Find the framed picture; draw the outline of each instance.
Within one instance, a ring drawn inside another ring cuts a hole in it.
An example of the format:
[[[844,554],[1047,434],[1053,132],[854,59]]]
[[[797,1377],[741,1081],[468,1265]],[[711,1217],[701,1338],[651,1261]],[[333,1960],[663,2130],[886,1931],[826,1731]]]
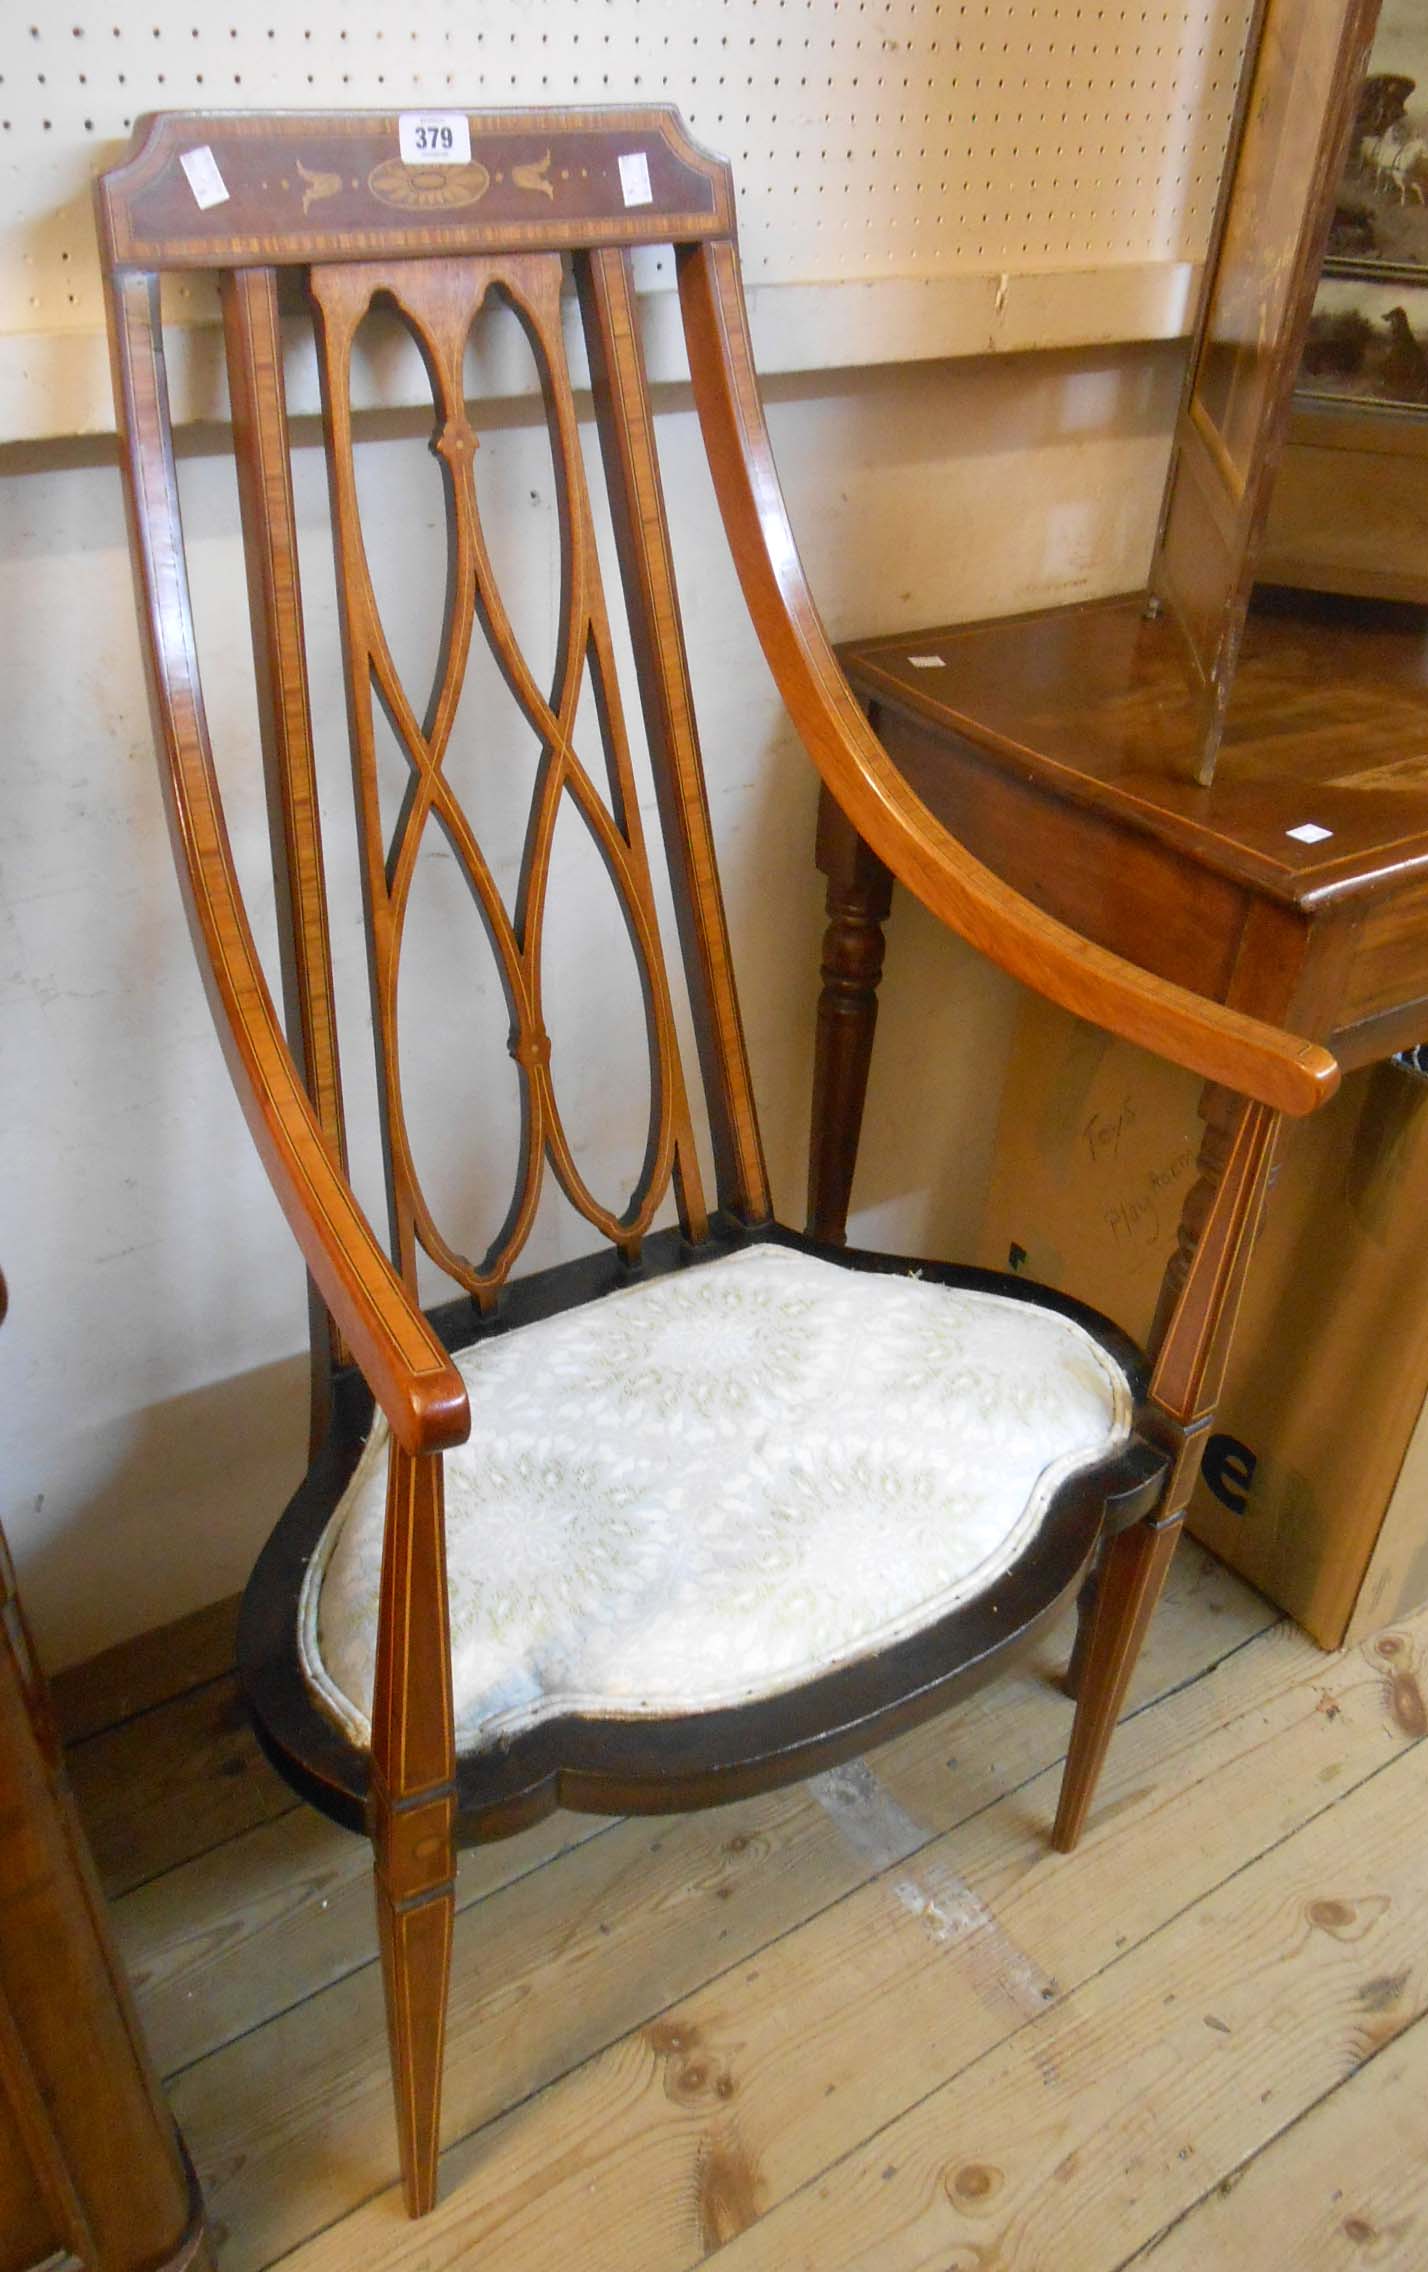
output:
[[[1320,282],[1301,360],[1295,399],[1428,412],[1428,272],[1427,268],[1418,284],[1361,274],[1324,273]]]
[[[1428,0],[1384,0],[1346,154],[1328,246],[1296,384],[1296,402],[1305,406],[1330,404],[1383,412],[1428,414]]]
[[[1326,270],[1380,276],[1407,283],[1428,280],[1428,9],[1423,0],[1384,0],[1350,142],[1329,242]]]
[[[1259,571],[1266,581],[1428,607],[1428,156],[1428,0],[1384,0],[1349,140],[1325,259],[1301,358],[1289,435],[1274,485]]]

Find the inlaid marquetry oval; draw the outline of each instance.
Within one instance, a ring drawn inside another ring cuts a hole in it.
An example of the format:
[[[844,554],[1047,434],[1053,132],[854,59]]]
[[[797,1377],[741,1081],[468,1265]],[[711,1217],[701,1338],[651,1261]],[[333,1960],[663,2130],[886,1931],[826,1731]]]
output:
[[[484,196],[492,181],[488,169],[476,159],[458,166],[409,166],[396,156],[380,162],[368,175],[368,188],[379,201],[402,211],[431,212],[464,208],[474,205]]]

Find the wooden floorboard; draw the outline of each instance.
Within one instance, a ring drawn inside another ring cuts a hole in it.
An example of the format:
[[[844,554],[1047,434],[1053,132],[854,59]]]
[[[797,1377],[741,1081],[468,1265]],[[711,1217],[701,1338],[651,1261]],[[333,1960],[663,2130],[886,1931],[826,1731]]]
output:
[[[738,1957],[754,1953],[865,1880],[869,1866],[804,1791],[795,1788],[740,1807],[661,1823],[629,1821],[458,1920],[448,2043],[445,2135],[459,2139],[644,2023]],[[363,1965],[184,2073],[172,2096],[218,2221],[233,2236],[227,2263],[241,2272],[292,2248],[309,2230],[339,2218],[392,2176],[394,2149],[381,1996],[366,1902],[353,1907]],[[880,1755],[880,1772],[899,1803],[935,1832],[968,1819],[1061,1754],[1070,1710],[1050,1676],[1065,1656],[1058,1643],[1033,1668],[981,1693],[961,1712],[917,1731]],[[1208,1653],[1262,1629],[1274,1614],[1220,1571],[1202,1572],[1191,1562],[1141,1667],[1141,1694],[1179,1686]],[[329,2151],[338,2106],[345,2152]],[[284,2097],[275,2105],[271,2077],[283,2073]],[[125,1935],[126,1954],[142,1968],[145,1960]]]
[[[82,1743],[71,1758],[107,1854],[121,1945],[218,2229],[222,2272],[554,2269],[691,2272],[718,2250],[727,2272],[993,2265],[1047,2272],[1318,2262],[1313,2253],[1275,2256],[1274,2169],[1331,2171],[1338,2105],[1348,2126],[1337,2167],[1363,2176],[1342,2216],[1379,2237],[1334,2255],[1332,2183],[1301,2208],[1326,2264],[1428,2263],[1411,2245],[1421,2190],[1372,2126],[1374,2070],[1426,2052],[1428,1768],[1417,1660],[1428,1662],[1428,1618],[1343,1658],[1327,1657],[1194,1548],[1177,1564],[1086,1841],[1065,1860],[1045,1846],[1070,1711],[1052,1681],[1064,1635],[1030,1669],[876,1755],[849,1798],[805,1788],[670,1822],[609,1824],[560,1817],[463,1865],[438,2211],[415,2227],[400,2212],[365,1848],[296,1807],[224,1722],[226,1684],[208,1681]],[[1239,2197],[1252,2245],[1237,2255]]]
[[[374,1960],[375,1934],[369,1845],[306,1808],[297,1806],[144,1885],[116,1905],[119,1944],[141,2002],[146,2033],[161,2071],[170,2077]],[[457,1899],[462,1909],[607,1827],[601,1818],[556,1815],[522,1836],[461,1857]]]
[[[239,1822],[221,1843],[205,1833],[198,1858],[157,1875],[115,1905],[120,1949],[139,1987],[144,2019],[162,2071],[170,2075],[375,1959],[368,1847],[305,1809],[290,1807],[277,1818]],[[1025,1710],[1008,1709],[1005,1690],[992,1689],[914,1740],[906,1755],[910,1775],[923,1760],[934,1783],[944,1783],[953,1734],[963,1758],[956,1787],[947,1794],[965,1814],[1060,1754],[1070,1717],[1064,1700],[1046,1679],[1035,1676],[1027,1688]],[[1211,1659],[1239,1646],[1276,1620],[1269,1606],[1192,1546],[1177,1566],[1138,1673],[1132,1701],[1141,1702],[1201,1673]],[[463,1861],[459,1895],[463,1903],[603,1827],[593,1820],[565,1816]],[[142,1788],[133,1793],[137,1827],[154,1822],[173,1840],[205,1815],[194,1795],[175,1788],[173,1762],[189,1737],[161,1742],[151,1781],[164,1787],[152,1804]],[[102,1843],[110,1847],[128,1779],[105,1793]],[[1062,1662],[1065,1644],[1055,1641],[1040,1660],[1048,1673]],[[718,1814],[706,1820],[716,1846],[728,1835]],[[201,1747],[193,1753],[197,1775],[212,1782]],[[223,1789],[225,1804],[247,1803],[249,1793]],[[184,1730],[193,1700],[174,1705]],[[1008,1741],[1001,1749],[987,1737],[1005,1726]],[[379,2060],[378,2100],[385,2103]],[[638,1847],[637,1825],[626,1836]]]
[[[406,2233],[393,2189],[297,2253],[301,2272],[372,2263],[426,2272],[480,2261],[484,2272],[551,2272],[574,2257],[597,2272],[681,2272],[727,2242],[729,2267],[948,2266],[963,2238],[987,2247],[986,2261],[1061,2271],[1119,2263],[1130,2246],[1107,2247],[1093,2215],[1073,2256],[1060,2229],[1048,2253],[1021,2253],[991,2218],[932,2217],[942,2176],[975,2163],[998,2190],[1023,2119],[1039,2140],[1055,2070],[1027,2058],[1026,2035],[1070,2014],[1162,1930],[1278,1843],[1415,1743],[1384,1714],[1381,1679],[1361,1662],[1346,1664],[1326,1691],[1319,1661],[1282,1627],[1121,1728],[1106,1782],[1106,1806],[1072,1862],[1049,1854],[1042,1829],[1057,1779],[1053,1770],[784,1936],[446,2155],[442,2203],[420,2233]],[[987,2130],[980,2116],[987,2075],[1003,2055],[1021,2108]],[[1055,2206],[1069,2168],[1098,2183],[1106,2169],[1095,2150],[1035,2167]],[[1157,2029],[1175,1976],[1146,1957]],[[1095,2057],[1110,2082],[1120,2074],[1122,2047],[1098,2034]],[[905,2224],[914,2236],[910,2253],[896,2252]]]
[[[67,1754],[70,1775],[106,1894],[115,1897],[294,1807],[293,1796],[260,1752],[232,1672],[193,1688],[167,1704],[124,1720],[72,1747]]]
[[[52,1677],[52,1699],[63,1742],[73,1744],[165,1703],[232,1670],[240,1597],[235,1595],[202,1608],[155,1631],[117,1645]]]
[[[876,2261],[881,2272],[941,2267],[980,2245],[999,2266],[1086,2272],[1125,2262],[1172,2216],[1233,2172],[1293,2114],[1344,2077],[1423,2011],[1428,1984],[1428,1872],[1402,1832],[1402,1813],[1428,1814],[1428,1755],[1418,1739],[1396,1739],[1411,1755],[1369,1768],[1376,1731],[1396,1740],[1381,1718],[1374,1730],[1371,1691],[1349,1775],[1364,1776],[1295,1831],[1244,1859],[1207,1895],[1200,1890],[1199,1857],[1183,1856],[1195,1900],[1034,2019],[1017,2040],[999,2044],[863,2143],[776,2218],[765,2218],[729,2256],[729,2272],[798,2264],[829,2272]],[[1243,1791],[1206,1795],[1227,1831],[1222,1806],[1243,1807]],[[1342,1728],[1315,1749],[1340,1754]],[[1341,1722],[1353,1701],[1340,1690]]]
[[[1420,2272],[1428,2262],[1428,2022],[1420,2018],[1338,2087],[1325,2094],[1235,2175],[1214,2188],[1133,2260],[1138,2272],[1214,2272],[1214,2268],[1249,2264],[1267,2272]]]

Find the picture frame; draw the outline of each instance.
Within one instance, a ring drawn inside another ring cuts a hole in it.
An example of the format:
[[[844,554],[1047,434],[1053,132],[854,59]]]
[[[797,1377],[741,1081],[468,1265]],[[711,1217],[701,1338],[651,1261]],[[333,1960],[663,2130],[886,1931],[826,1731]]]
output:
[[[1406,284],[1428,283],[1428,9],[1421,0],[1384,0],[1347,150],[1324,271]]]
[[[1325,269],[1317,290],[1295,389],[1295,403],[1332,403],[1428,417],[1428,268],[1417,282]]]
[[[1423,0],[1384,0],[1346,154],[1328,245],[1295,388],[1295,403],[1416,417],[1428,416],[1428,9]]]

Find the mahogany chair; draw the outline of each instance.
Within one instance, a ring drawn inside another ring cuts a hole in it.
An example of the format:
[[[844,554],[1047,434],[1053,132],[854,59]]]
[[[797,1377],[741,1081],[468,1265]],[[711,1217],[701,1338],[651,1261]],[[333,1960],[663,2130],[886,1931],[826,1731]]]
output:
[[[315,1287],[313,1464],[253,1572],[241,1623],[241,1668],[265,1746],[299,1792],[372,1839],[405,2194],[413,2215],[432,2204],[456,1847],[516,1831],[555,1807],[659,1812],[716,1803],[810,1775],[947,1706],[1041,1628],[1107,1549],[1083,1658],[1056,1844],[1074,1844],[1171,1550],[1216,1383],[1278,1114],[1312,1109],[1337,1079],[1324,1051],[1155,980],[1037,913],[964,853],[899,783],[844,683],[805,585],[768,450],[741,292],[729,168],[696,147],[672,110],[459,114],[472,155],[407,166],[392,115],[159,115],[98,190],[133,549],[165,790],[195,941],[238,1095]],[[1073,1302],[1009,1277],[823,1247],[773,1222],[714,857],[630,267],[633,246],[673,244],[698,413],[738,572],[769,661],[810,754],[869,842],[983,952],[1057,1001],[1234,1087],[1250,1100],[1153,1373],[1115,1327]],[[225,829],[197,673],[164,370],[159,275],[219,270],[279,907],[285,1025],[266,986]],[[416,854],[426,828],[439,828],[477,903],[507,998],[524,1114],[515,1197],[490,1252],[468,1260],[419,1181],[403,1096],[397,985]],[[280,272],[296,270],[317,327],[391,1221],[390,1255],[349,1185],[278,315]],[[574,1161],[542,1006],[542,937],[556,812],[570,796],[598,850],[643,977],[651,1071],[649,1135],[625,1205],[598,1201]],[[436,687],[424,717],[400,682],[375,601],[358,503],[349,381],[353,335],[374,301],[396,307],[425,355],[449,518],[448,610]],[[467,333],[491,294],[515,308],[539,366],[559,490],[563,592],[554,683],[539,685],[514,635],[489,558],[462,370]],[[485,638],[541,749],[518,889],[508,907],[443,763],[473,639]],[[573,267],[697,1063],[682,1063],[578,435],[559,300]],[[546,1164],[601,1251],[515,1279]],[[409,779],[393,828],[379,806],[373,697],[395,727]],[[425,1315],[416,1299],[419,1251],[457,1291]],[[604,749],[582,747],[576,713],[588,670]],[[706,1198],[696,1138],[697,1101],[714,1170]]]

